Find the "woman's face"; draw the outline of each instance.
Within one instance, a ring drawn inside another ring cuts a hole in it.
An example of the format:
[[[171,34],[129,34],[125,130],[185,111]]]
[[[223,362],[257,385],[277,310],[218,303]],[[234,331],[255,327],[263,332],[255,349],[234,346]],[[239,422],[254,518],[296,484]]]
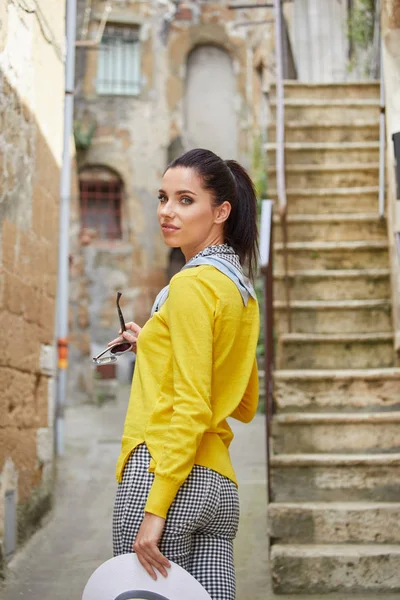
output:
[[[164,175],[159,193],[159,204],[157,213],[165,243],[171,247],[180,247],[187,260],[209,245],[224,243],[223,232],[223,225],[230,212],[230,203],[224,202],[221,206],[213,207],[211,192],[203,188],[201,179],[194,169],[183,167],[176,167],[167,170]]]

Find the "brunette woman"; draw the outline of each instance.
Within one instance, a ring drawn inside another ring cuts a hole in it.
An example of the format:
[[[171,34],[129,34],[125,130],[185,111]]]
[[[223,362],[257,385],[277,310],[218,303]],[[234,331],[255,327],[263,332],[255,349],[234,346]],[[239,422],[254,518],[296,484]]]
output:
[[[237,483],[229,452],[233,434],[226,419],[231,417],[247,423],[254,417],[258,402],[258,377],[256,359],[256,348],[259,332],[259,310],[253,287],[244,270],[254,273],[257,251],[256,198],[251,180],[243,167],[233,160],[223,160],[208,150],[196,149],[188,152],[170,164],[164,174],[159,192],[158,218],[165,243],[170,247],[180,247],[186,259],[184,267],[158,295],[150,318],[142,329],[133,322],[127,324],[127,331],[113,343],[123,338],[133,344],[137,357],[117,468],[118,487],[113,520],[114,555],[135,551],[140,562],[152,577],[168,574],[169,560],[175,561],[197,578],[214,600],[233,600],[235,596],[235,575],[233,555],[233,542],[238,528],[239,506]]]

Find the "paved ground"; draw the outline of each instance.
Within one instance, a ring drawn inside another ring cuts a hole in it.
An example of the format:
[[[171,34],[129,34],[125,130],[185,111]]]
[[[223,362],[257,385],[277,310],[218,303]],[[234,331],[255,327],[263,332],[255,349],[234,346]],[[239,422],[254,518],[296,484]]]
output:
[[[0,590],[0,600],[80,600],[85,583],[93,571],[112,555],[111,544],[111,516],[115,490],[114,467],[118,452],[129,389],[123,388],[118,403],[107,404],[101,408],[87,405],[68,409],[66,421],[66,456],[59,460],[55,508],[42,529],[38,531],[11,562],[7,585]],[[266,507],[264,417],[260,415],[249,425],[233,423],[236,436],[231,450],[240,484],[241,506],[241,523],[236,545],[236,560],[238,585],[237,600],[299,600],[299,597],[275,596],[270,589],[267,567]],[[328,599],[351,600],[348,596],[332,596]],[[385,596],[385,600],[395,600],[395,597]],[[370,600],[379,600],[371,595]]]

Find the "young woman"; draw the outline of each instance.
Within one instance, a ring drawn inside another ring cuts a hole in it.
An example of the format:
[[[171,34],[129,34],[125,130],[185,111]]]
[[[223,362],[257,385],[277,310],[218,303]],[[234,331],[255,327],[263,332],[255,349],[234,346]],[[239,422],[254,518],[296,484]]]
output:
[[[169,247],[180,247],[185,256],[186,264],[157,297],[151,317],[142,329],[134,323],[128,323],[126,333],[109,344],[125,339],[133,344],[137,357],[117,468],[118,487],[114,511],[113,528],[114,555],[136,551],[140,563],[154,579],[157,571],[167,577],[170,559],[185,568],[201,583],[214,600],[233,600],[235,596],[235,576],[232,545],[238,528],[239,508],[237,484],[229,453],[229,447],[233,434],[227,422],[229,416],[246,423],[254,417],[258,401],[258,375],[255,355],[259,329],[259,310],[254,290],[242,267],[247,264],[250,274],[254,273],[257,250],[256,198],[252,182],[245,170],[235,161],[224,161],[209,150],[197,149],[188,152],[171,163],[164,174],[159,195],[158,217],[165,242]]]

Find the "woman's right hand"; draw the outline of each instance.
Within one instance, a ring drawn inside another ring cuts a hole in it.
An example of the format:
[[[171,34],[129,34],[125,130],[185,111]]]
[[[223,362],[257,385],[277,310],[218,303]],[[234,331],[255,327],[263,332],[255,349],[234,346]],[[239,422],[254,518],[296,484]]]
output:
[[[137,352],[137,340],[141,330],[140,326],[133,322],[129,322],[125,324],[127,330],[123,332],[118,332],[122,335],[107,344],[110,346],[120,342],[126,341],[132,344],[132,348],[131,351],[135,353]]]

